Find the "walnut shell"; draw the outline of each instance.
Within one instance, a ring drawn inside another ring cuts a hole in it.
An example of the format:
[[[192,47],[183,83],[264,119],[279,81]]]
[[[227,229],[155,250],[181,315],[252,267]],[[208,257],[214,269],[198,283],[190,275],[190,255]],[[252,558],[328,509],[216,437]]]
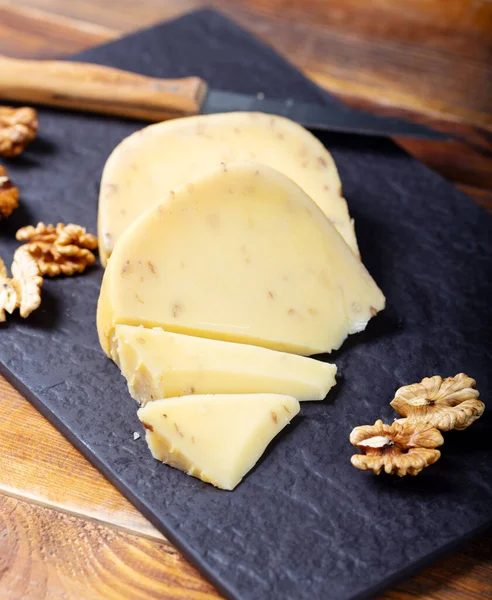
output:
[[[439,376],[425,378],[419,383],[402,387],[396,391],[395,397],[390,404],[401,416],[414,423],[427,423],[443,431],[448,431],[453,429],[462,430],[468,427],[484,413],[485,404],[478,399],[479,391],[475,389],[476,381],[462,372],[454,377],[443,379]]]

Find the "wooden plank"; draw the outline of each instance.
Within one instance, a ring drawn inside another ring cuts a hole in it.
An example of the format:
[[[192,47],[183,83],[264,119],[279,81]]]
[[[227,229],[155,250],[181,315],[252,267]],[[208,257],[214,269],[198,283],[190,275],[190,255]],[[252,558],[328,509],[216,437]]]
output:
[[[0,2],[0,54],[18,57],[25,57],[52,58],[73,53],[104,42],[118,35],[118,33],[94,24],[76,22],[67,18],[49,14],[36,10],[23,8],[10,3]]]
[[[35,24],[41,19],[45,27],[56,28],[57,35],[48,50],[55,56],[68,40],[74,40],[74,31],[78,32],[74,42],[78,47],[69,50],[80,49],[94,42],[94,33],[99,43],[135,27],[135,15],[139,26],[148,25],[156,20],[173,17],[202,4],[201,0],[169,0],[157,3],[147,0],[136,14],[134,0],[123,0],[120,11],[114,11],[111,5],[95,6],[92,1],[62,3],[58,0],[27,0],[36,8],[17,8],[13,0],[6,0],[6,4],[11,12],[11,20],[17,31],[13,41],[13,46],[9,45],[8,53],[16,54],[21,45],[23,54],[34,49],[30,31],[40,29]],[[319,83],[330,89],[351,106],[385,114],[392,114],[431,124],[464,140],[460,144],[422,143],[403,139],[399,141],[410,153],[444,176],[458,183],[486,188],[492,186],[490,159],[468,150],[470,145],[492,154],[492,134],[456,122],[458,115],[437,113],[430,105],[409,108],[397,103],[392,96],[384,95],[384,105],[378,97],[377,102],[363,89],[359,90],[362,96],[343,80],[336,82],[328,82],[323,74],[310,70],[310,58],[307,62],[307,72]],[[253,23],[247,12],[246,24],[258,34],[268,39],[274,30],[278,34],[277,24],[263,22],[261,18]],[[285,44],[280,50],[287,54],[291,52],[296,56],[295,43],[303,45],[303,39],[293,31],[285,30]],[[273,11],[260,8],[260,13],[271,19]],[[63,14],[51,15],[51,10],[57,10]],[[240,21],[243,13],[239,12],[237,16]],[[422,109],[428,117],[422,118]],[[391,91],[396,90],[392,81]],[[40,35],[44,40],[42,27]],[[7,39],[4,44],[11,44]],[[453,119],[447,122],[444,118]]]
[[[468,545],[464,551],[440,561],[435,565],[426,569],[411,579],[381,595],[377,600],[486,600],[492,596],[492,534]]]
[[[207,5],[217,8],[267,41],[326,88],[334,92],[362,97],[375,103],[404,107],[416,111],[449,116],[485,127],[492,127],[490,100],[492,92],[491,64],[492,48],[492,4],[486,0],[449,0],[444,4],[439,0],[402,0],[397,3],[386,0],[331,0],[329,4],[322,0],[299,2],[284,0],[148,0],[143,3],[137,0],[120,0],[117,11],[111,10],[110,5],[101,7],[99,0],[73,0],[69,3],[58,0],[25,0],[26,4],[62,14],[96,22],[123,31],[164,19]],[[473,85],[473,94],[468,93]]]
[[[168,544],[139,537],[14,498],[0,495],[0,581],[1,597],[6,600],[61,600],[68,599],[113,600],[149,600],[157,598],[168,600],[215,600],[221,596]]]
[[[399,139],[399,144],[418,159],[450,181],[487,189],[492,189],[492,144],[490,153],[481,152],[460,141],[452,141],[445,143],[429,140]]]
[[[487,190],[467,185],[462,184],[458,184],[457,187],[471,198],[477,203],[484,207],[488,212],[492,213],[492,190]]]
[[[92,520],[111,524],[116,527],[155,539],[164,539],[161,533],[156,530],[85,458],[16,391],[0,376],[0,455],[2,462],[0,473],[0,492],[48,506],[55,507],[74,515],[82,515]],[[134,443],[145,443],[143,439]]]

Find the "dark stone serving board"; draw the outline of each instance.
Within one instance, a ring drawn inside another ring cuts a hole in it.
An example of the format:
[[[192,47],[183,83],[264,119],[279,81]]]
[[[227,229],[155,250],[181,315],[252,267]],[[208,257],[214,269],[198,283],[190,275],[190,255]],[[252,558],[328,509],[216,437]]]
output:
[[[434,173],[405,154],[388,140],[323,134],[322,141],[333,152],[356,227],[363,260],[387,297],[387,309],[371,322],[366,332],[352,337],[331,358],[339,365],[339,383],[325,402],[303,404],[302,415],[272,445],[258,465],[234,492],[223,492],[153,460],[143,439],[133,441],[132,432],[140,429],[134,404],[115,365],[102,354],[97,339],[94,315],[103,268],[94,268],[82,276],[46,281],[41,308],[25,321],[15,316],[0,328],[0,362],[5,376],[85,454],[225,595],[243,599],[345,599],[366,597],[406,577],[492,522],[492,409],[468,431],[447,434],[441,460],[416,478],[377,477],[351,467],[348,435],[354,426],[374,422],[379,416],[389,422],[396,416],[388,404],[396,388],[436,373],[448,376],[463,371],[476,378],[486,403],[492,391],[492,372],[490,359],[492,284],[492,220],[484,211]],[[258,92],[327,104],[336,102],[265,46],[214,11],[201,11],[88,51],[75,57],[156,76],[202,75],[212,86],[242,92]],[[39,221],[79,223],[95,232],[99,181],[104,162],[116,143],[143,124],[112,118],[50,110],[40,110],[40,137],[24,156],[7,163],[12,178],[21,188],[22,207],[0,226],[0,254],[7,262],[14,251],[16,228]]]

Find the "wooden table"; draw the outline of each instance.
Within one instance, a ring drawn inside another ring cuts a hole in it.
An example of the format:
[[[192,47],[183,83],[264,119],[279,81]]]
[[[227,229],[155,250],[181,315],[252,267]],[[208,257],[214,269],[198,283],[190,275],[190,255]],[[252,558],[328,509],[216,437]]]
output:
[[[0,0],[0,54],[22,57],[56,57],[75,52],[161,20],[168,19],[206,4],[220,9],[285,54],[318,83],[354,106],[429,121],[459,137],[451,143],[400,141],[404,147],[492,211],[492,2],[488,0],[325,0],[75,0]],[[0,598],[7,600],[107,599],[134,600],[157,598],[212,599],[220,596],[187,562],[21,395],[0,378]],[[382,596],[385,600],[411,598],[449,600],[459,598],[483,600],[492,593],[492,535],[488,535]]]

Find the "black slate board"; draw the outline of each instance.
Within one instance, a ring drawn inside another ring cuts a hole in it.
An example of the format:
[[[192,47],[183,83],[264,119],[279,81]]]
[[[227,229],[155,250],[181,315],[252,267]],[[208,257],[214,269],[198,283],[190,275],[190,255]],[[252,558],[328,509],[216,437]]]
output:
[[[334,356],[340,371],[339,383],[327,402],[303,404],[302,416],[272,446],[259,465],[233,493],[222,492],[152,460],[143,440],[133,441],[132,431],[140,429],[133,404],[116,367],[101,354],[96,337],[95,311],[102,270],[99,266],[81,277],[46,281],[42,307],[25,322],[15,316],[0,328],[0,360],[5,374],[116,486],[228,596],[245,599],[361,598],[395,583],[492,522],[491,409],[469,431],[447,434],[442,460],[415,478],[399,479],[359,472],[350,466],[349,431],[356,425],[370,423],[380,416],[390,422],[395,415],[388,404],[396,388],[430,374],[453,375],[462,370],[476,378],[486,402],[492,390],[490,351],[492,283],[492,224],[485,212],[432,172],[385,140],[326,135],[321,138],[334,154],[357,229],[363,259],[387,297],[387,310],[372,321],[366,333],[351,337]],[[77,60],[88,60],[158,76],[203,75],[212,86],[243,92],[263,92],[315,102],[336,103],[270,50],[215,12],[202,11],[78,55]],[[24,156],[8,163],[9,171],[22,190],[22,207],[0,227],[0,255],[9,260],[15,247],[14,232],[22,225],[43,221],[71,221],[95,230],[99,179],[104,162],[115,144],[142,124],[88,115],[42,110],[40,114],[41,136]]]

